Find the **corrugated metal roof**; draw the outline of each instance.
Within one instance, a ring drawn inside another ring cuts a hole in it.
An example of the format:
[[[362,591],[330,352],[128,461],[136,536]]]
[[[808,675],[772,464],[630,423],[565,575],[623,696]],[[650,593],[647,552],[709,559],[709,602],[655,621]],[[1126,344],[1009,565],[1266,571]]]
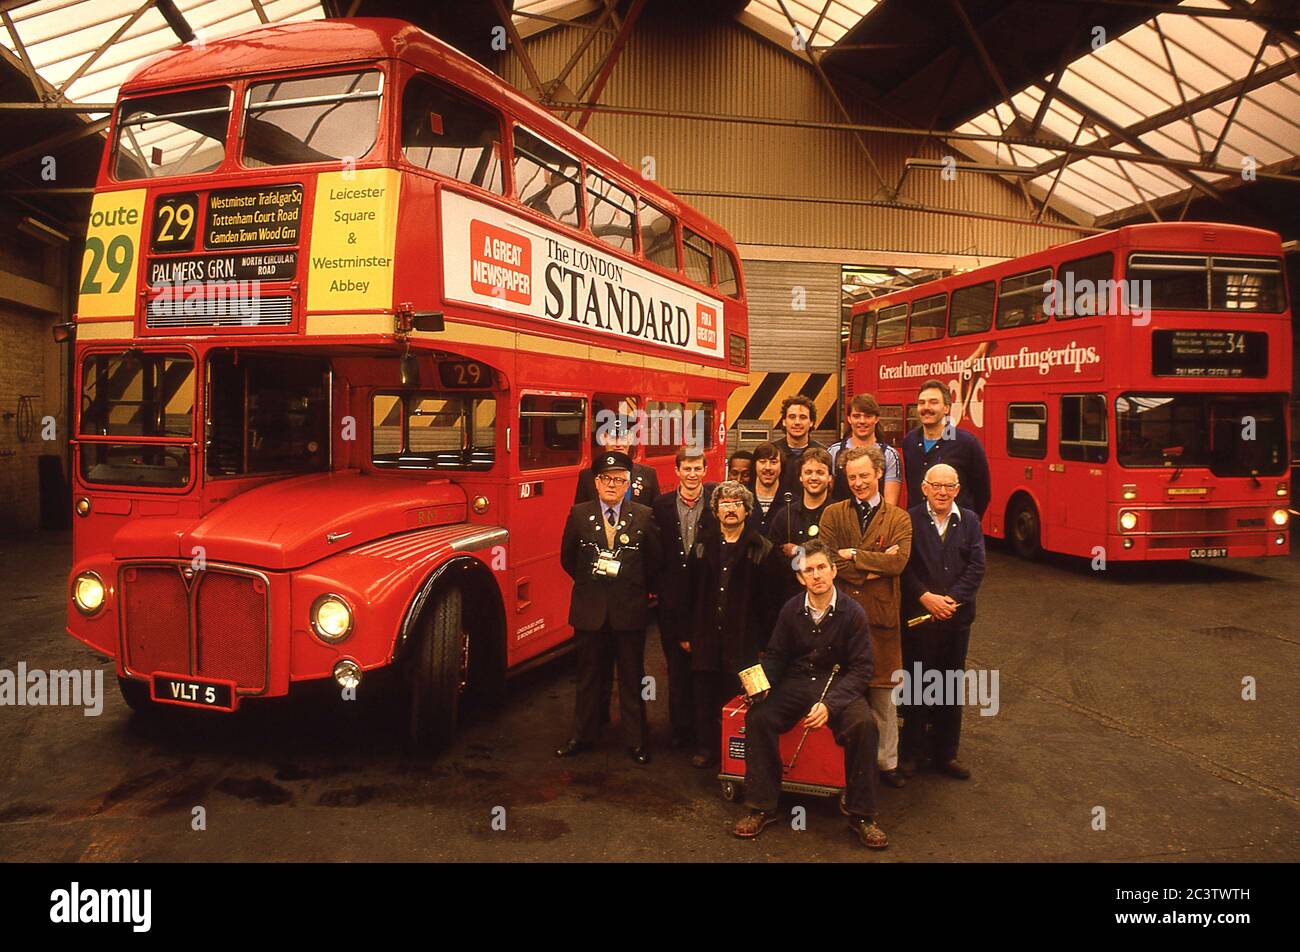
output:
[[[1288,62],[1290,53],[1274,45],[1266,30],[1253,22],[1164,12],[1107,42],[1069,65],[1058,84],[1069,103],[1053,98],[1041,123],[1046,134],[1068,142],[1137,154],[1139,149],[1112,131],[1170,111],[1267,68]],[[1190,175],[1211,186],[1250,168],[1259,169],[1300,155],[1300,76],[1291,73],[1246,94],[1236,106],[1236,96],[1223,97],[1223,102],[1174,117],[1134,138],[1161,155],[1191,162],[1230,167],[1233,173],[1181,172],[1157,165],[1107,157],[1082,157],[1071,160],[1061,175],[1055,195],[1095,217],[1142,205],[1187,189]],[[956,129],[996,134],[1010,126],[1017,116],[1034,117],[1051,82],[1046,78]],[[1042,166],[1059,153],[1031,147],[975,144],[971,147],[1005,164]],[[1044,193],[1051,188],[1055,167],[1028,181]],[[1231,9],[1219,0],[1196,0],[1183,6]]]
[[[79,104],[113,102],[120,86],[140,64],[181,41],[151,0],[37,0],[10,11],[14,31],[0,30],[0,42],[14,59],[28,58],[40,77],[67,100]],[[195,33],[195,44],[242,31],[264,24],[325,18],[320,0],[177,0],[176,5]]]
[[[879,0],[785,0],[751,0],[743,10],[741,16],[749,15],[791,43],[796,39],[790,20],[794,20],[799,29],[801,44],[815,47],[832,45],[838,42],[879,4]]]

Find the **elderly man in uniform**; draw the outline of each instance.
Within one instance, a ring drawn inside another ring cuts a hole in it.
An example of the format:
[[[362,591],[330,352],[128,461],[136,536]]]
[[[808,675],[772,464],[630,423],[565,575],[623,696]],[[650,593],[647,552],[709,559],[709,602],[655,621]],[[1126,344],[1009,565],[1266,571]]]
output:
[[[694,691],[695,733],[698,747],[691,763],[700,769],[715,764],[719,760],[720,709],[739,690],[738,671],[757,663],[759,652],[765,647],[779,605],[774,600],[778,575],[787,570],[785,557],[748,521],[754,496],[738,481],[725,481],[713,491],[710,504],[714,519],[701,530],[688,563],[694,614],[689,639],[683,646],[690,653]]]
[[[642,695],[645,631],[648,616],[649,580],[657,574],[662,560],[660,539],[649,508],[624,498],[632,469],[630,457],[620,452],[607,452],[598,457],[593,468],[599,499],[573,505],[564,529],[561,546],[561,566],[574,579],[569,616],[577,646],[578,680],[574,735],[554,753],[559,757],[571,756],[594,746],[600,729],[599,707],[602,683],[608,686],[615,660],[618,674],[622,728],[630,757],[638,764],[649,763],[645,704]]]
[[[631,459],[635,458],[635,448],[632,444],[631,422],[627,417],[612,415],[612,411],[602,411],[598,415],[602,420],[596,431],[596,447],[593,451],[593,460],[599,460],[606,452],[625,453]],[[634,461],[629,482],[624,492],[628,500],[650,507],[661,492],[656,471],[649,466]],[[574,503],[586,502],[598,499],[594,468],[580,472],[575,493]]]
[[[846,789],[840,808],[850,816],[850,828],[867,848],[880,849],[888,845],[887,837],[875,821],[877,728],[864,694],[873,673],[869,625],[865,612],[852,598],[839,598],[831,549],[818,539],[805,544],[799,577],[806,593],[785,603],[761,663],[772,688],[753,705],[746,718],[746,805],[753,811],[736,823],[733,833],[740,838],[755,838],[765,827],[780,818],[777,810],[782,771],[779,737],[799,725],[813,729],[829,724],[838,743],[844,747]]]
[[[843,590],[863,607],[870,622],[874,671],[867,696],[880,733],[878,760],[882,781],[894,787],[904,786],[905,779],[898,771],[898,716],[893,694],[895,672],[902,668],[899,615],[901,594],[900,578],[908,561],[912,544],[912,523],[906,511],[884,499],[882,482],[888,468],[880,446],[846,448],[841,455],[851,498],[828,506],[820,518],[821,538],[834,551],[837,576]]]
[[[909,509],[913,536],[912,555],[902,577],[906,617],[928,619],[909,629],[906,637],[913,642],[907,656],[921,665],[921,681],[928,670],[938,671],[945,684],[944,672],[964,670],[974,612],[976,594],[985,572],[985,545],[978,513],[960,508],[955,501],[961,491],[957,470],[946,464],[936,464],[925,473],[921,488],[926,501]],[[929,752],[938,770],[957,779],[968,779],[971,773],[957,758],[963,708],[950,698],[940,706],[912,705],[904,712],[900,772],[910,774]],[[917,672],[909,667],[908,676],[917,679]],[[931,733],[927,744],[927,726]]]

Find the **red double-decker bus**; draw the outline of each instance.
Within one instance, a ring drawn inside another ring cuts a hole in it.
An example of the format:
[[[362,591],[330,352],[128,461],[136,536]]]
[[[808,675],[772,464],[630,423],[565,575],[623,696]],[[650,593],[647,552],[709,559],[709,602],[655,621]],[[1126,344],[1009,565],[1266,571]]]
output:
[[[979,436],[989,459],[992,494],[983,529],[1028,558],[1043,550],[1093,558],[1144,560],[1279,555],[1288,553],[1289,449],[1287,427],[1292,358],[1292,330],[1279,235],[1262,230],[1222,224],[1158,223],[1130,226],[879,297],[854,307],[845,359],[846,395],[868,390],[880,401],[886,440],[894,445],[914,425],[918,385],[932,377],[947,384],[953,397],[952,421]]]
[[[736,247],[725,231],[443,43],[400,21],[358,20],[276,26],[169,52],[141,69],[122,88],[97,184],[83,262],[76,336],[75,528],[68,633],[114,658],[125,699],[137,710],[167,702],[230,711],[246,700],[287,694],[295,682],[332,678],[349,689],[371,670],[398,665],[407,675],[414,740],[435,748],[450,738],[464,691],[497,692],[508,673],[565,645],[570,584],[557,559],[562,528],[602,412],[639,414],[642,457],[670,482],[673,453],[684,440],[704,444],[711,475],[722,476],[727,395],[747,379],[747,315]]]

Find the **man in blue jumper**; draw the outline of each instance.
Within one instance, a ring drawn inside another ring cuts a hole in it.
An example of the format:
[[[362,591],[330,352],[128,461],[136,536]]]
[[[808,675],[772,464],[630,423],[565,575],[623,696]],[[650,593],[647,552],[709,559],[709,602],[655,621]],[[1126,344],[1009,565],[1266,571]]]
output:
[[[784,604],[761,663],[772,687],[754,703],[746,718],[746,803],[751,812],[736,824],[733,833],[740,838],[753,838],[779,818],[777,807],[783,769],[779,745],[781,735],[799,725],[812,730],[828,724],[843,749],[846,786],[840,809],[850,816],[850,829],[868,849],[883,849],[889,842],[876,821],[876,762],[879,732],[865,696],[873,668],[869,622],[862,606],[836,589],[832,549],[817,538],[804,543],[798,578],[806,592]]]
[[[982,518],[991,498],[989,469],[986,455],[977,437],[952,423],[948,416],[951,406],[951,397],[947,386],[932,378],[922,384],[917,397],[917,409],[920,425],[907,433],[902,442],[902,449],[907,493],[906,504],[909,509],[924,503],[921,484],[926,472],[937,463],[949,464],[959,473],[962,483],[961,495],[956,501],[965,510],[973,510],[978,520]]]
[[[902,577],[903,620],[926,619],[904,627],[905,668],[913,683],[925,683],[927,671],[938,671],[941,685],[954,682],[946,673],[964,670],[977,591],[985,572],[985,545],[979,519],[973,512],[959,508],[955,500],[961,489],[956,471],[945,463],[931,467],[921,485],[926,501],[907,510],[912,521],[912,549]],[[969,779],[970,771],[957,760],[962,708],[953,697],[944,697],[939,705],[910,704],[900,712],[905,720],[900,735],[899,773],[909,777],[929,752],[937,769],[957,779]]]

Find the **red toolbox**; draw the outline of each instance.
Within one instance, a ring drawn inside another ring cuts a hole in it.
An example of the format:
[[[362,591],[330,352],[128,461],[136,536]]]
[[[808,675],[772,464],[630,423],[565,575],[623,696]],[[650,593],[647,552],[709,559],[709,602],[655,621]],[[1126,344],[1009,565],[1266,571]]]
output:
[[[827,726],[810,732],[796,760],[795,755],[805,731],[801,722],[779,740],[783,765],[782,791],[829,796],[839,795],[844,787],[844,752]],[[745,775],[745,725],[747,709],[743,695],[738,695],[725,705],[722,712],[720,781],[724,798],[729,801],[742,801]]]

